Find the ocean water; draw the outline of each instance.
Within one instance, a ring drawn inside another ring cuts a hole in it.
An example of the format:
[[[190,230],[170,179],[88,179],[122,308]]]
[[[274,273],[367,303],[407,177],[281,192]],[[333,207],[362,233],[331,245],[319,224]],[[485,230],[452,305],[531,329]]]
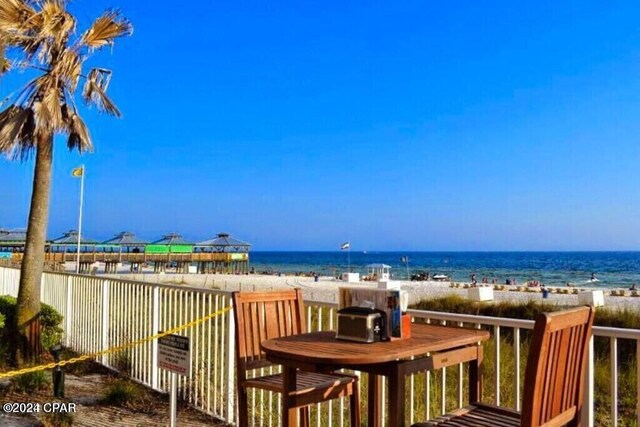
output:
[[[456,281],[470,281],[470,275],[475,273],[478,281],[485,277],[504,283],[507,278],[516,279],[519,284],[531,280],[537,280],[547,285],[561,286],[569,282],[578,286],[628,287],[633,283],[640,283],[640,252],[365,252],[356,251],[322,252],[258,252],[250,252],[250,265],[258,272],[268,271],[273,272],[316,272],[322,275],[334,275],[338,272],[348,271],[348,264],[352,271],[366,273],[366,264],[381,263],[390,265],[393,278],[401,280],[407,278],[407,269],[401,258],[405,256],[409,258],[409,275],[418,270],[427,271],[433,274],[446,274]],[[593,273],[599,281],[594,283],[588,281]]]

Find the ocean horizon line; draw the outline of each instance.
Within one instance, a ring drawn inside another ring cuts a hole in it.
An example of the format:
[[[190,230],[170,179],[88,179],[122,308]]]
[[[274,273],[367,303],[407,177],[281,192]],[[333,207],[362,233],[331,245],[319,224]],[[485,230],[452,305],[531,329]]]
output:
[[[619,250],[615,249],[597,250],[380,250],[358,249],[351,249],[351,253],[403,253],[488,253],[538,253],[542,254],[547,253],[630,253],[640,253],[640,249],[634,250]],[[307,253],[344,253],[348,251],[344,250],[310,250],[306,249],[302,250],[292,249],[261,249],[249,251],[252,253],[284,253],[288,252]]]

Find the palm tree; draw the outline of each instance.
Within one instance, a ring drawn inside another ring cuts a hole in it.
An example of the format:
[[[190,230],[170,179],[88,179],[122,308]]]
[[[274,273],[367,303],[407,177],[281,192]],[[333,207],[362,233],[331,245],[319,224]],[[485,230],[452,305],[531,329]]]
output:
[[[86,104],[95,106],[101,111],[118,117],[122,114],[106,94],[112,72],[101,68],[94,68],[83,75],[83,65],[90,55],[103,47],[113,45],[115,39],[132,34],[132,25],[116,11],[107,11],[95,21],[87,31],[76,37],[76,18],[66,10],[66,0],[0,0],[0,71],[21,69],[35,75],[26,85],[5,99],[8,104],[0,113],[0,152],[13,159],[28,160],[35,152],[35,168],[25,250],[21,268],[21,274],[14,328],[15,361],[18,365],[41,354],[39,333],[40,283],[44,262],[44,253],[48,216],[54,142],[54,135],[65,135],[68,149],[82,152],[91,151],[92,145],[88,129],[80,116],[74,99],[80,80],[84,80],[82,96]],[[11,61],[5,57],[5,52],[13,56]]]

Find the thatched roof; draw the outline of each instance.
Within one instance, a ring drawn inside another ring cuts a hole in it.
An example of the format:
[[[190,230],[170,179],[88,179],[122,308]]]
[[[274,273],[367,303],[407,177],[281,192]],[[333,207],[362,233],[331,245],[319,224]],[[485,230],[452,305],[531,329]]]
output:
[[[151,244],[166,245],[190,245],[193,243],[185,241],[181,235],[177,233],[170,233],[165,235],[160,239],[151,243]]]
[[[77,244],[78,240],[78,231],[74,230],[69,230],[71,231],[66,232],[60,237],[49,242],[53,245],[73,245]],[[87,245],[97,244],[99,242],[96,240],[87,238],[82,234],[80,243]]]
[[[107,244],[113,244],[125,246],[141,246],[149,243],[148,241],[142,240],[137,238],[134,233],[125,231],[118,234],[113,238],[102,243]]]
[[[201,246],[213,247],[216,251],[221,252],[242,252],[247,251],[251,245],[249,243],[241,241],[231,237],[226,233],[220,233],[214,238],[197,243],[196,246]]]

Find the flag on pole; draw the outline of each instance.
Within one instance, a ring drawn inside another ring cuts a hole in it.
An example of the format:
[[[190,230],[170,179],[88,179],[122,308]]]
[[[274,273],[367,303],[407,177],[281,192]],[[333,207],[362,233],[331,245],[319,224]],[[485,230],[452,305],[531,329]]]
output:
[[[73,169],[71,173],[72,177],[74,177],[78,178],[83,176],[84,172],[84,166],[83,166]]]
[[[407,262],[408,264],[409,258],[407,256],[403,256],[401,259],[401,262],[406,264]]]
[[[350,243],[348,242],[346,242],[344,243],[340,246],[341,251],[342,250],[351,248],[350,247]]]

